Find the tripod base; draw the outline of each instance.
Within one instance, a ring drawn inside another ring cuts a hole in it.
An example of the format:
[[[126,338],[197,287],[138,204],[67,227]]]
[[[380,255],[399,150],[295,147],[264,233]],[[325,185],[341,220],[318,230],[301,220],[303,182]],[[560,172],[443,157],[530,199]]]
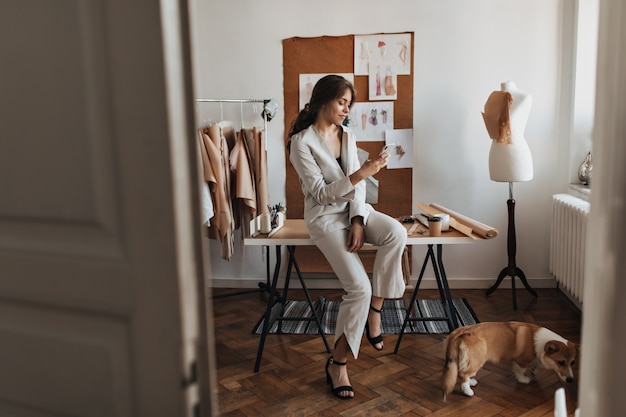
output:
[[[509,276],[511,277],[513,305],[514,310],[518,310],[517,309],[515,282],[515,277],[519,278],[524,286],[533,296],[537,297],[537,293],[530,287],[522,270],[516,266],[516,260],[515,262],[516,252],[515,211],[515,201],[513,198],[513,186],[512,182],[509,182],[509,199],[507,200],[508,216],[508,233],[507,242],[508,266],[502,269],[495,284],[487,290],[486,295],[490,295],[502,282],[505,277]]]
[[[528,292],[532,294],[535,298],[539,295],[531,288],[527,280],[523,271],[519,267],[513,266],[508,266],[503,268],[499,275],[495,284],[487,290],[486,295],[488,296],[495,291],[502,282],[506,276],[510,276],[511,278],[513,309],[517,310],[515,278],[518,277]]]

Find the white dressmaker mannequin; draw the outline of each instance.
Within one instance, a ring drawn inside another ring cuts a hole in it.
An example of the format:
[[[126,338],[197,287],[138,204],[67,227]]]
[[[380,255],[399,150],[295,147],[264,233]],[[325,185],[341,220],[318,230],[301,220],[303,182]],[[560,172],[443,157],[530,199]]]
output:
[[[528,181],[533,179],[533,163],[530,150],[524,136],[524,131],[532,105],[532,97],[518,89],[514,82],[508,81],[501,84],[501,91],[510,93],[512,97],[512,102],[510,108],[510,143],[505,142],[501,143],[496,140],[492,141],[489,157],[489,167],[491,180],[501,182],[513,182]]]
[[[506,121],[506,105],[501,106],[499,114],[487,113],[487,104],[485,107],[486,111],[483,115],[488,128],[491,120],[493,129],[494,123],[499,127],[504,127],[502,132],[499,136],[489,135],[493,138],[489,156],[489,163],[490,177],[493,181],[509,183],[509,197],[507,201],[508,213],[508,228],[507,249],[509,261],[507,266],[500,273],[495,284],[487,290],[487,296],[494,292],[506,276],[511,276],[513,308],[517,309],[515,286],[515,277],[519,278],[524,286],[535,298],[537,294],[530,286],[522,270],[516,266],[516,240],[514,214],[515,202],[513,195],[513,182],[533,180],[533,167],[532,156],[524,136],[524,131],[532,105],[532,96],[518,89],[513,81],[502,82],[500,91],[509,93],[510,97],[506,95],[501,96],[509,99],[508,121]]]

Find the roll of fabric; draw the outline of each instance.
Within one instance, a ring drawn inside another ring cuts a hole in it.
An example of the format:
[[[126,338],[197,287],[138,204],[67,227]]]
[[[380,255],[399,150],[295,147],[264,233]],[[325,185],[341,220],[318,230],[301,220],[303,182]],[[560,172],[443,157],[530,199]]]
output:
[[[472,227],[466,225],[456,220],[454,216],[449,215],[449,226],[452,228],[469,237],[473,237],[474,233]],[[424,212],[427,217],[429,218],[441,213],[441,211],[431,205],[427,205],[423,203],[418,203],[417,207]]]
[[[458,222],[471,228],[474,233],[486,239],[495,238],[499,233],[497,229],[480,222],[437,204],[433,203],[430,206],[450,215],[451,217],[455,218]]]

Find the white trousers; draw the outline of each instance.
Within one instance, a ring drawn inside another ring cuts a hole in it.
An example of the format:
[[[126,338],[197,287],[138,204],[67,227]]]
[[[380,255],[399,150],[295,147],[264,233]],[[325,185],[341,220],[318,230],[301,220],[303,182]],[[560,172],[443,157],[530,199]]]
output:
[[[366,242],[374,245],[379,246],[375,258],[371,283],[359,256],[356,252],[349,252],[347,242],[349,230],[343,229],[330,233],[319,239],[315,240],[315,244],[322,252],[340,281],[346,293],[343,297],[338,312],[335,335],[335,343],[344,334],[355,359],[357,358],[365,324],[367,319],[372,295],[385,298],[401,298],[406,290],[402,270],[402,258],[407,239],[406,229],[399,221],[383,213],[372,211],[364,228]]]

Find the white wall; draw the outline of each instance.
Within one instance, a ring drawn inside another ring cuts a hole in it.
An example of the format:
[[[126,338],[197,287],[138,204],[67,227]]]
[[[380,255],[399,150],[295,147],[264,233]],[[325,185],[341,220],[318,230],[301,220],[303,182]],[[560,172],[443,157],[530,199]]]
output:
[[[436,202],[496,227],[502,232],[496,239],[446,249],[447,274],[453,286],[484,288],[490,285],[507,262],[506,244],[508,183],[490,182],[488,170],[489,139],[480,114],[488,95],[504,81],[513,79],[520,88],[533,95],[534,104],[526,130],[526,137],[534,159],[535,175],[533,181],[515,184],[517,239],[517,262],[534,286],[554,285],[549,272],[549,231],[552,193],[564,191],[568,177],[568,150],[561,126],[570,124],[559,108],[564,95],[561,84],[572,80],[571,65],[561,63],[563,46],[571,48],[572,40],[562,34],[570,23],[571,7],[559,0],[431,0],[390,0],[383,2],[369,0],[301,2],[292,0],[252,1],[235,0],[227,1],[191,0],[196,96],[211,98],[275,98],[283,102],[282,40],[286,38],[410,31],[415,32],[414,132],[415,140],[413,202]],[[220,259],[218,243],[212,241],[210,247],[213,280],[217,284],[252,285],[266,274],[260,248],[244,248],[238,240],[236,257],[229,262]],[[284,201],[284,118],[281,112],[270,124],[269,163],[272,202]],[[198,122],[220,119],[219,105],[203,104],[198,106]],[[421,265],[424,249],[419,247],[414,253],[414,264]],[[240,119],[238,105],[224,105],[224,111],[235,111],[235,121]],[[245,120],[251,118],[245,109]]]

